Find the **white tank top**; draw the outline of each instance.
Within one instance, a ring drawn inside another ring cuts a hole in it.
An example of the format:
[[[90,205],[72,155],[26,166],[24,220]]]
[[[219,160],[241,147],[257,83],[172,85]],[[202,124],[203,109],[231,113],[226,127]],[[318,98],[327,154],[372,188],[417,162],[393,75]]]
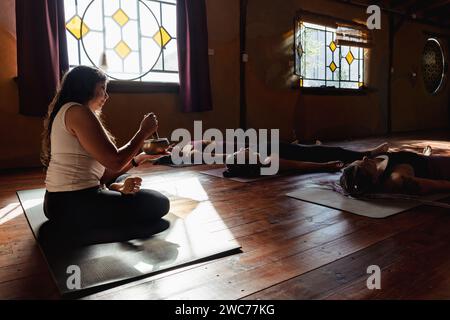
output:
[[[104,173],[105,167],[92,157],[81,145],[76,137],[67,130],[65,123],[65,115],[67,110],[74,105],[79,105],[76,103],[67,103],[60,109],[55,118],[52,125],[50,138],[51,146],[51,156],[49,165],[47,170],[45,183],[46,189],[50,192],[75,191],[93,187],[100,185],[100,180]]]

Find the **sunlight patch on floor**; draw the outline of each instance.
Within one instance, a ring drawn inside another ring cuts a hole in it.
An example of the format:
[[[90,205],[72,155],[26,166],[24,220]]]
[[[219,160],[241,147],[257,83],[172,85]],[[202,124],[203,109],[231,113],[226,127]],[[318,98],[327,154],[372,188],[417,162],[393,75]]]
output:
[[[209,199],[207,194],[197,177],[192,177],[178,180],[174,180],[155,183],[149,179],[144,178],[141,188],[145,188],[159,191],[168,193],[179,197],[186,198],[197,201],[204,201]]]
[[[14,203],[8,204],[8,205],[1,209],[0,210],[0,225],[5,223],[15,218],[23,213],[20,203],[16,202]]]

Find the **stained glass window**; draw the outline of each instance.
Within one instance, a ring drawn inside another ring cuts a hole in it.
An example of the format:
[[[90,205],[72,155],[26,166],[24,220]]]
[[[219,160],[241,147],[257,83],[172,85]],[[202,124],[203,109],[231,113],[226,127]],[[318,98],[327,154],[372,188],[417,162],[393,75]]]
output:
[[[70,67],[81,65],[92,65],[103,69],[112,80],[129,80],[155,82],[179,82],[176,34],[176,0],[64,0],[66,23],[67,41]]]
[[[329,87],[353,89],[358,89],[364,86],[364,48],[339,45],[336,42],[336,29],[325,26],[305,22],[300,20],[295,20],[295,74],[300,78],[299,82],[301,87]]]

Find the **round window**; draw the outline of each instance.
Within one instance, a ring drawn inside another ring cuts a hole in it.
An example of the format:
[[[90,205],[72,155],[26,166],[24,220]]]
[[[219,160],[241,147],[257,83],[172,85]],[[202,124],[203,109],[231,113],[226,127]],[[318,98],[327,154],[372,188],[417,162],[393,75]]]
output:
[[[426,90],[430,93],[433,94],[437,93],[442,87],[444,83],[445,64],[444,59],[444,54],[441,46],[438,40],[431,38],[426,41],[426,42],[422,58],[423,77]]]

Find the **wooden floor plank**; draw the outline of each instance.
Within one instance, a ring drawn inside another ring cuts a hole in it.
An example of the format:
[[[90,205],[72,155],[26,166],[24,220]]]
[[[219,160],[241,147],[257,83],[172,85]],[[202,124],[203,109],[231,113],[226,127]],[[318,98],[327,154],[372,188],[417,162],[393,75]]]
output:
[[[392,236],[396,234],[399,230],[417,225],[421,223],[425,220],[418,217],[415,219],[389,224],[380,224],[367,227],[340,238],[331,242],[316,246],[315,248],[288,257],[284,259],[272,261],[272,262],[244,272],[235,273],[231,276],[214,281],[214,278],[209,278],[208,282],[201,286],[197,285],[195,288],[172,295],[166,298],[173,299],[239,299],[273,285],[318,268],[323,265],[328,264]]]
[[[439,253],[449,252],[450,242],[450,233],[448,229],[450,218],[447,214],[434,215],[434,220],[412,228],[357,252],[351,255],[309,272],[245,297],[249,300],[266,299],[299,299],[350,298],[354,299],[379,298],[395,298],[389,291],[389,287],[398,288],[397,284],[390,286],[388,278],[393,278],[397,282],[397,274],[392,272],[393,265],[404,265],[408,260],[415,259],[418,255],[436,263],[436,256],[444,257],[445,262],[450,261],[450,257]],[[369,290],[365,284],[369,276],[366,269],[372,265],[378,265],[382,271],[382,291]],[[446,296],[450,296],[450,287],[447,287]],[[400,290],[404,292],[414,292],[410,290]],[[433,234],[429,234],[429,230],[433,230]],[[358,291],[360,295],[354,295]],[[446,277],[450,279],[450,274]]]
[[[104,293],[97,296],[104,298],[126,298],[131,296],[141,299],[238,299],[262,289],[334,261],[374,243],[381,241],[405,228],[409,228],[420,224],[427,220],[428,216],[423,214],[419,211],[393,217],[388,225],[380,220],[364,219],[364,223],[349,226],[347,233],[343,224],[333,224],[331,230],[320,230],[315,234],[306,233],[304,238],[292,240],[291,245],[287,244],[287,249],[282,247],[280,243],[272,242],[265,242],[263,236],[260,242],[259,249],[216,262],[212,262],[202,269],[192,269],[174,276],[144,283],[135,288],[129,288],[125,290],[116,290],[110,295]],[[243,246],[245,252],[245,242]]]
[[[209,281],[208,278],[204,277],[204,273],[208,273],[214,278],[219,274],[225,275],[232,274],[238,270],[246,270],[254,268],[262,264],[272,262],[272,257],[266,253],[271,252],[273,253],[278,251],[282,254],[294,254],[289,251],[283,251],[283,248],[287,248],[291,246],[293,251],[304,250],[317,245],[315,239],[319,237],[314,235],[315,230],[319,234],[327,234],[332,239],[335,237],[341,237],[345,232],[345,223],[349,233],[352,232],[358,221],[362,221],[355,216],[350,217],[333,212],[327,215],[328,219],[321,217],[316,220],[309,217],[305,219],[301,219],[294,223],[283,225],[274,225],[272,228],[259,233],[246,236],[237,239],[243,248],[244,253],[219,260],[211,262],[203,269],[196,270],[191,269],[185,274],[180,274],[166,280],[172,283],[183,283],[185,279],[199,278],[185,285],[195,286],[204,281]],[[163,286],[173,288],[170,290],[178,290],[183,289],[179,286],[172,286],[168,284]],[[114,289],[112,291],[98,294],[98,297],[107,295],[118,290]],[[332,232],[326,228],[334,228],[336,232]],[[263,246],[261,240],[263,237],[266,241]],[[342,221],[342,224],[336,224],[337,221]],[[292,229],[292,225],[296,225],[296,228]],[[123,297],[129,293],[124,292]],[[233,229],[229,230],[233,233]]]
[[[327,299],[446,299],[448,300],[450,296],[450,275],[448,271],[450,266],[450,256],[446,253],[450,252],[450,234],[449,230],[450,222],[450,217],[447,215],[440,218],[438,223],[428,223],[427,228],[423,228],[415,233],[406,235],[404,239],[397,239],[398,242],[402,242],[404,249],[403,254],[399,254],[393,262],[385,266],[381,270],[381,290],[367,290],[365,278],[357,279],[341,289],[324,296]]]
[[[59,295],[56,287],[47,271],[42,273],[27,277],[23,277],[9,281],[0,283],[0,299],[47,299],[59,299]]]

